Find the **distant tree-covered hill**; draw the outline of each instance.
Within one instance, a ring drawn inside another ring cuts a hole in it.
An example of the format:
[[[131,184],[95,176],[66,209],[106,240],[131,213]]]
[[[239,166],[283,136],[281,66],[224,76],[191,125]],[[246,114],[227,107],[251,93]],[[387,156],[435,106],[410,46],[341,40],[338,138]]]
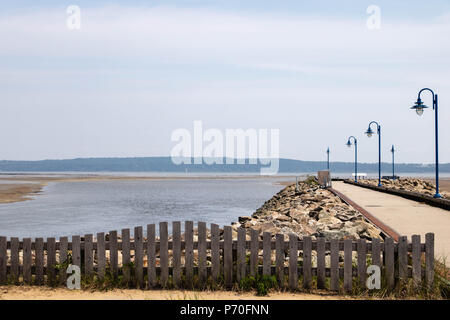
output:
[[[0,161],[0,171],[7,172],[62,172],[66,171],[81,172],[184,172],[210,172],[245,173],[260,172],[261,167],[269,167],[258,162],[257,164],[249,164],[248,158],[244,164],[236,164],[236,159],[233,164],[209,164],[205,163],[197,164],[175,164],[170,157],[138,157],[136,158],[85,158],[58,160],[18,161],[10,161],[6,160]],[[279,159],[279,173],[286,173],[315,172],[326,168],[326,162],[320,161],[306,161],[287,159]],[[401,173],[430,173],[434,171],[434,165],[427,165],[411,163],[403,163],[401,164],[396,164],[396,172]],[[331,162],[330,166],[332,172],[353,172],[355,165],[351,162]],[[378,168],[377,163],[358,163],[358,172],[372,173],[377,172]],[[382,163],[382,169],[385,174],[391,173],[391,163]],[[450,163],[440,164],[440,172],[450,172]]]

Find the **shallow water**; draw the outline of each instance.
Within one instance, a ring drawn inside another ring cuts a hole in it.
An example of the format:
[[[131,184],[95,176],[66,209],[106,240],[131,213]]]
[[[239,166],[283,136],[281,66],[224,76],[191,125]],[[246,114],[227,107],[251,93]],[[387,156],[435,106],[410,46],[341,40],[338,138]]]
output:
[[[77,235],[129,228],[165,221],[184,221],[189,220],[228,225],[240,216],[251,214],[284,186],[274,183],[282,179],[249,178],[249,179],[150,180],[137,181],[135,180],[62,182],[51,183],[43,189],[42,194],[35,196],[34,200],[0,205],[0,236],[30,237],[53,237]],[[291,181],[292,177],[283,179]]]

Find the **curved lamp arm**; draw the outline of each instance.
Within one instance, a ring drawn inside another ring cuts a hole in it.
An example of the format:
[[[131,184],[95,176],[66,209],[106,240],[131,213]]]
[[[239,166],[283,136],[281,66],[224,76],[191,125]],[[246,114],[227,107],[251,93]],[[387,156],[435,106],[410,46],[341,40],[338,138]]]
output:
[[[436,96],[433,90],[429,88],[424,88],[420,90],[418,94],[418,101],[421,102],[421,93],[425,91],[429,91],[432,95],[433,105],[433,111],[435,108],[435,98]]]

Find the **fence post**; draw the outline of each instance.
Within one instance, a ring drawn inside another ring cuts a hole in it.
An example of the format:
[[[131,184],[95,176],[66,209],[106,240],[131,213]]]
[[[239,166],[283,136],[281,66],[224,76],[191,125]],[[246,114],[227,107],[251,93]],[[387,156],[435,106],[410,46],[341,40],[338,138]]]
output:
[[[407,280],[408,275],[407,273],[408,269],[407,252],[407,237],[405,236],[400,236],[398,242],[398,257],[399,275],[399,279],[403,280]]]

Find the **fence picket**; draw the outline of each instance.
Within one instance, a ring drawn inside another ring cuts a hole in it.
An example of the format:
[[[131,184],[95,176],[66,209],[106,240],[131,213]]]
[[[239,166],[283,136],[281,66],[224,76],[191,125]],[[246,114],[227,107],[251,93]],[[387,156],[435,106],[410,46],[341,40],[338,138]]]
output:
[[[320,289],[325,289],[325,240],[322,236],[317,239],[317,288]]]
[[[357,268],[359,283],[360,288],[365,288],[366,284],[366,274],[367,270],[366,263],[366,248],[366,240],[364,239],[358,239],[357,246]]]
[[[68,266],[67,262],[68,252],[68,238],[66,237],[60,237],[59,244],[60,245],[59,250],[59,263],[61,266],[65,266],[66,267],[60,269],[59,274],[59,283],[61,284],[65,284],[66,282],[66,270],[67,272],[66,266]],[[36,249],[35,252],[37,251]]]
[[[206,247],[206,223],[204,222],[198,222],[198,270],[199,282],[202,287],[206,285],[207,276],[206,261],[207,256]]]
[[[0,284],[4,285],[7,281],[7,238],[1,235],[0,240]]]
[[[219,227],[217,224],[211,224],[211,261],[212,267],[211,265],[212,280],[214,285],[216,285],[218,281],[220,272],[220,251],[219,242],[220,238]]]
[[[380,250],[380,239],[374,238],[373,237],[371,241],[372,245],[371,256],[372,261],[372,265],[376,265],[380,267],[380,268],[382,267],[381,263]]]
[[[400,236],[398,242],[398,259],[399,275],[399,279],[407,280],[407,277],[408,266],[407,261],[407,237],[405,236]]]
[[[384,258],[385,256],[385,272],[387,284],[388,289],[393,289],[395,284],[395,280],[394,275],[395,277],[394,262],[394,243],[392,238],[386,238],[385,241]]]
[[[412,235],[412,275],[415,285],[420,286],[422,277],[421,276],[421,245],[420,241],[421,239],[420,235]]]
[[[333,291],[338,291],[339,289],[339,243],[338,239],[331,239],[330,248],[330,289]]]
[[[138,288],[143,288],[144,286],[143,262],[143,227],[139,226],[134,228],[134,262],[135,270],[136,284]]]
[[[312,241],[310,236],[308,236],[303,238],[303,287],[306,289],[310,289],[311,287],[312,272],[311,267],[312,267],[311,260],[312,245]]]
[[[24,283],[29,284],[31,284],[32,276],[31,270],[32,260],[31,242],[31,238],[24,238],[23,241],[23,277]]]
[[[269,232],[264,232],[263,235],[263,275],[271,275],[271,233]]]
[[[291,290],[296,290],[298,287],[298,239],[297,235],[291,234],[289,234],[289,286]]]
[[[118,242],[117,231],[110,231],[109,234],[109,248],[110,260],[111,272],[113,276],[114,279],[117,279],[118,275]]]
[[[163,288],[167,287],[168,281],[169,272],[168,257],[168,223],[166,222],[160,222],[159,224],[160,242],[160,268],[161,270],[160,283]]]
[[[151,224],[147,225],[147,251],[148,259],[147,263],[148,281],[148,287],[151,288],[155,287],[157,285],[156,268],[156,246],[155,242],[156,234],[156,228],[155,224]]]
[[[72,264],[77,266],[81,268],[81,241],[80,236],[76,235],[77,236],[72,236]]]
[[[122,240],[122,265],[123,281],[122,283],[127,286],[129,286],[131,278],[131,272],[130,267],[131,263],[130,254],[130,229],[123,229],[121,230]]]
[[[344,242],[344,291],[348,293],[349,292],[351,292],[352,288],[352,262],[353,264],[352,257],[352,240],[350,239],[345,239]]]
[[[85,274],[87,277],[91,277],[93,272],[93,235],[91,234],[87,234],[84,238],[84,262]]]
[[[11,261],[11,273],[12,279],[14,284],[19,284],[19,239],[16,237],[12,237],[11,240],[11,247],[10,251]]]
[[[250,275],[254,277],[255,277],[258,271],[257,269],[258,264],[259,244],[259,233],[256,229],[251,229],[251,235],[250,256]]]
[[[242,228],[238,228],[237,241],[237,281],[240,283],[241,279],[245,278],[246,268],[246,250],[245,246],[246,242],[246,230]]]
[[[56,249],[55,238],[51,237],[52,238],[47,238],[47,283],[52,286],[55,282],[55,275],[56,255]]]
[[[44,245],[43,238],[36,238],[35,241],[35,258],[36,272],[35,283],[38,285],[42,285],[44,282],[44,276],[43,272],[44,268]]]
[[[106,260],[105,236],[104,232],[99,232],[101,233],[97,233],[97,274],[100,280],[103,280],[105,276]]]
[[[224,275],[225,285],[228,289],[232,287],[233,276],[233,272],[232,249],[232,231],[231,226],[225,226],[224,229],[224,253],[223,251],[224,259]]]
[[[193,257],[193,222],[191,221],[186,221],[185,224],[185,265],[186,279],[186,283],[189,289],[191,289],[193,285],[193,262],[194,264]]]
[[[181,286],[181,224],[179,221],[175,221],[172,223],[173,237],[173,281],[176,288],[180,288]]]
[[[282,234],[277,234],[276,237],[276,273],[279,286],[282,288],[284,287],[284,282],[285,278],[284,273],[284,262],[285,258],[284,247],[284,235]]]
[[[432,233],[427,233],[425,236],[425,243],[426,249],[425,253],[426,271],[426,281],[428,289],[432,289],[433,288],[434,278],[434,234]]]

